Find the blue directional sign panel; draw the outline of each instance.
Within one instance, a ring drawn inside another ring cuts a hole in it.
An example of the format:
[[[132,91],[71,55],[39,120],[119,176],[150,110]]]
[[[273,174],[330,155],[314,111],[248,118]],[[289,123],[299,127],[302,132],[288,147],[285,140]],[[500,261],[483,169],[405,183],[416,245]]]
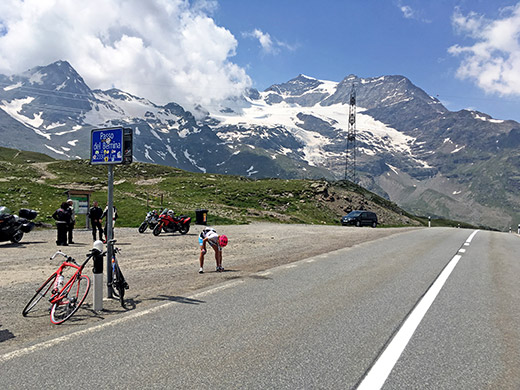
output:
[[[91,135],[91,164],[119,164],[123,163],[123,128],[108,128],[106,129],[93,129]]]

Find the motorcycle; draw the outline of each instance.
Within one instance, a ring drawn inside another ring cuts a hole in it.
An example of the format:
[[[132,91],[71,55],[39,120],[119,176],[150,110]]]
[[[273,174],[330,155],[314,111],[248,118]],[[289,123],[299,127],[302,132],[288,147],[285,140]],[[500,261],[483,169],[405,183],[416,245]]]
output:
[[[153,210],[148,212],[146,216],[144,221],[141,224],[138,229],[140,233],[144,233],[147,229],[147,228],[154,229],[157,224],[159,220],[159,215],[156,210]]]
[[[0,207],[0,241],[10,241],[13,243],[19,243],[23,237],[24,233],[28,233],[34,228],[35,224],[31,220],[37,217],[37,211],[28,209],[19,209],[19,216],[13,213],[6,207]]]
[[[159,216],[159,220],[153,231],[154,236],[158,236],[162,231],[167,232],[165,233],[179,231],[180,234],[184,235],[188,233],[190,226],[191,221],[191,217],[183,215],[179,216],[175,216],[172,210],[164,210]]]

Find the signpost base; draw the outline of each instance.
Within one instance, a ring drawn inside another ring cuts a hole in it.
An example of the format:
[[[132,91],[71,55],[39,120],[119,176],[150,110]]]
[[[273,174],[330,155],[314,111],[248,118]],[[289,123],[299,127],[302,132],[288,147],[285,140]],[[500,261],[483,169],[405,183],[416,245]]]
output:
[[[104,275],[101,273],[97,274],[93,274],[93,310],[96,311],[102,311],[103,309],[103,279]]]

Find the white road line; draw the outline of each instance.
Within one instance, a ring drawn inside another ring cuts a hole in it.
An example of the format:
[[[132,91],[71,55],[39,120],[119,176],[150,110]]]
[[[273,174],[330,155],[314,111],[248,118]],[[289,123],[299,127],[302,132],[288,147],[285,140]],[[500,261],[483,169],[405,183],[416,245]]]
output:
[[[0,362],[4,362],[16,357],[48,348],[76,337],[96,332],[96,331],[128,321],[155,312],[172,305],[176,304],[178,302],[171,301],[155,307],[130,314],[120,318],[88,328],[50,340],[25,348],[13,351],[9,353],[0,356]],[[244,282],[245,281],[235,281],[204,291],[200,292],[191,296],[187,297],[187,299],[195,299],[203,297],[219,291],[233,287]]]
[[[387,347],[369,371],[356,390],[372,390],[381,389],[388,377],[414,333],[455,267],[462,256],[460,255],[455,255],[441,273],[408,317]],[[470,243],[473,238],[478,231],[476,229],[465,242]]]
[[[466,241],[466,243],[469,243],[467,244],[471,243],[472,240],[479,230],[475,230],[469,237]]]
[[[466,252],[466,249],[461,249],[463,248],[459,249],[459,251],[457,252],[464,253]]]

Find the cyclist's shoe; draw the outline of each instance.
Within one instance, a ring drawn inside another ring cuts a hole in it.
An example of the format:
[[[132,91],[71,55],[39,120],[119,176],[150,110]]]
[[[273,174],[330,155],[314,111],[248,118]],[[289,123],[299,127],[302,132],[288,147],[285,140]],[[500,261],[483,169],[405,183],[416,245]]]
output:
[[[199,274],[200,274],[204,273],[202,266],[199,270]]]
[[[129,289],[129,287],[128,282],[127,284],[125,280],[123,287],[125,288],[123,289]]]
[[[224,268],[220,266],[221,267],[216,267],[216,272],[223,272],[224,270]]]

